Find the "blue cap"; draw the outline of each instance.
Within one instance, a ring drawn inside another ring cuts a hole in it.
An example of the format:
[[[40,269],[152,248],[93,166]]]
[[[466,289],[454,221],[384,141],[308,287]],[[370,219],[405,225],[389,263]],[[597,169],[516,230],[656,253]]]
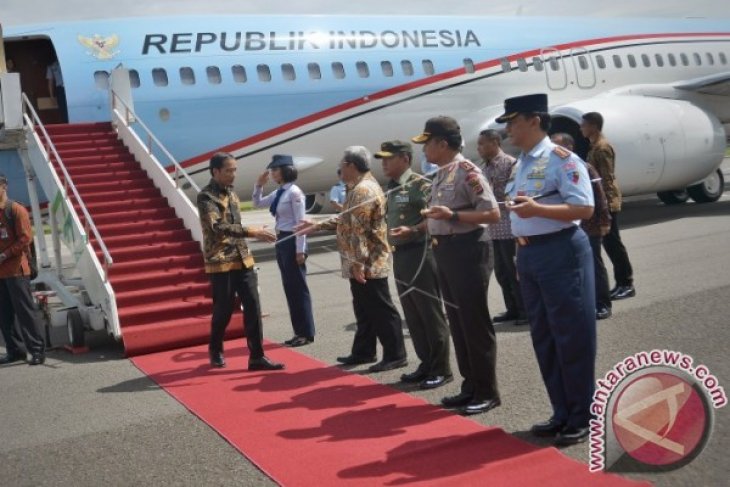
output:
[[[267,169],[273,169],[286,166],[294,166],[293,158],[289,155],[274,155],[271,162],[268,164]]]
[[[518,97],[509,98],[504,101],[504,105],[505,113],[495,119],[496,123],[505,123],[521,113],[548,113],[548,98],[546,94],[532,94]]]

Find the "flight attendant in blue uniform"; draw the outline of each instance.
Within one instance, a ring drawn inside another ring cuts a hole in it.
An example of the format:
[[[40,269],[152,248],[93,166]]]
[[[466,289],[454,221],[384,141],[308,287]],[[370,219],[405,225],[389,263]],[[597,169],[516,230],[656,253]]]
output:
[[[314,340],[315,330],[310,293],[306,280],[306,235],[293,236],[295,225],[305,217],[305,195],[294,182],[297,178],[297,171],[293,164],[293,158],[288,155],[275,155],[265,171],[257,180],[252,197],[254,206],[259,207],[269,206],[270,211],[276,220],[275,228],[277,236],[276,249],[277,261],[280,271],[295,337],[283,343],[288,346],[297,347],[309,344]],[[263,197],[263,188],[269,177],[269,173],[274,182],[280,185],[278,189]]]
[[[517,270],[523,298],[530,325],[534,349],[553,410],[552,418],[531,427],[534,436],[555,437],[556,445],[565,446],[585,441],[589,433],[590,408],[593,394],[596,347],[596,324],[593,258],[588,238],[580,227],[580,221],[592,215],[594,201],[589,177],[583,161],[573,153],[551,142],[547,135],[550,123],[547,94],[537,94],[505,99],[505,114],[497,118],[497,122],[506,123],[511,143],[522,150],[506,186],[513,234],[517,239]]]

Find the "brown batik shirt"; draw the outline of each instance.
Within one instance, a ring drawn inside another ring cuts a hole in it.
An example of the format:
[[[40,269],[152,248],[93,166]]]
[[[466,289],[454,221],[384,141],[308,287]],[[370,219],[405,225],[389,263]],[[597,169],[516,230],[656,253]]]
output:
[[[252,267],[255,263],[244,237],[248,235],[248,229],[241,224],[239,199],[231,187],[224,188],[211,179],[210,183],[201,190],[197,197],[197,203],[204,240],[204,249],[205,269],[207,273],[216,273]]]
[[[622,196],[615,178],[615,151],[605,138],[601,134],[592,145],[587,155],[587,162],[596,169],[601,179],[601,184],[608,202],[609,210],[614,213],[621,211]]]

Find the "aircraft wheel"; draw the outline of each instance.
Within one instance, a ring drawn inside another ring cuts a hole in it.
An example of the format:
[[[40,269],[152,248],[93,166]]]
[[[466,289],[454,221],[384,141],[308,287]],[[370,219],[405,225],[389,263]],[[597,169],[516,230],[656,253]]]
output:
[[[724,178],[721,170],[719,168],[699,184],[688,187],[687,191],[690,197],[697,203],[708,203],[717,201],[722,195],[724,191]]]
[[[81,315],[78,309],[69,309],[67,312],[67,328],[70,345],[74,348],[80,348],[85,347],[85,332]]]
[[[658,192],[657,195],[660,200],[665,204],[668,205],[683,204],[689,199],[689,195],[686,189],[684,190],[675,190]]]

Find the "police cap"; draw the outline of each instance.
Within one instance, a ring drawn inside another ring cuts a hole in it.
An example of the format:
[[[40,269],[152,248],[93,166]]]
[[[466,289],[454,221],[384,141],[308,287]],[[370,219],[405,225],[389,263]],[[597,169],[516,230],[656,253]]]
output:
[[[411,139],[415,144],[424,144],[432,137],[436,136],[443,137],[447,139],[454,139],[459,138],[460,141],[461,133],[460,126],[456,120],[447,116],[440,116],[429,119],[426,123],[422,134],[416,136]]]
[[[548,113],[548,99],[546,94],[532,94],[517,97],[509,98],[504,101],[504,107],[505,113],[495,119],[497,123],[505,123],[522,113]]]

